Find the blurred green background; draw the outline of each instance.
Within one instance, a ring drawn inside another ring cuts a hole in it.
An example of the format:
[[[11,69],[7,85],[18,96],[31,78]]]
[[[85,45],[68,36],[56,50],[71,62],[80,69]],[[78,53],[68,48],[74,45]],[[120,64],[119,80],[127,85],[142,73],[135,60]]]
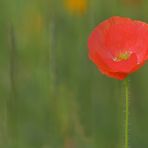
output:
[[[0,0],[0,148],[123,148],[124,130],[124,95],[123,82],[114,79],[108,78],[100,73],[96,68],[94,64],[88,60],[88,55],[87,40],[90,33],[97,24],[109,17],[115,15],[130,17],[148,22],[148,0],[53,0]],[[146,64],[142,69],[130,76],[130,128],[129,141],[131,148],[148,148],[148,65]]]

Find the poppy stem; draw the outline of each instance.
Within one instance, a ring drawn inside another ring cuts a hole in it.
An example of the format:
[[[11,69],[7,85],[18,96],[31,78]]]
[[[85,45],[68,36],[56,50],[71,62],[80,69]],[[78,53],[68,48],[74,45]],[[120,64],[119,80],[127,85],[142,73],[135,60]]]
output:
[[[125,88],[125,148],[128,148],[128,136],[129,132],[128,134],[129,130],[129,91],[128,80],[127,78],[124,82]]]

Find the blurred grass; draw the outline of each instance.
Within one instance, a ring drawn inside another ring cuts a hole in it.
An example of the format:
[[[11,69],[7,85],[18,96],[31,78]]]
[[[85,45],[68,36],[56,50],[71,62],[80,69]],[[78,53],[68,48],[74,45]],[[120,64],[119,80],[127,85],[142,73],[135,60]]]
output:
[[[66,5],[64,0],[55,0],[50,1],[46,0],[4,0],[0,0],[1,9],[0,26],[0,84],[0,147],[5,148],[118,148],[122,147],[122,143],[123,135],[122,131],[123,113],[123,101],[122,82],[110,79],[100,74],[94,65],[88,60],[87,53],[87,39],[93,27],[103,20],[113,15],[117,15],[126,16],[141,20],[148,21],[147,15],[148,11],[147,6],[148,2],[145,0],[114,0],[110,1],[104,0],[100,0],[86,1],[86,4],[79,6],[80,1],[72,1],[76,4],[73,9],[72,6]],[[146,64],[141,70],[132,75],[131,80],[131,118],[130,146],[136,148],[147,148],[148,144],[147,139],[147,126],[148,122],[147,113],[148,113],[147,104],[148,93],[147,92],[147,75],[148,69]]]

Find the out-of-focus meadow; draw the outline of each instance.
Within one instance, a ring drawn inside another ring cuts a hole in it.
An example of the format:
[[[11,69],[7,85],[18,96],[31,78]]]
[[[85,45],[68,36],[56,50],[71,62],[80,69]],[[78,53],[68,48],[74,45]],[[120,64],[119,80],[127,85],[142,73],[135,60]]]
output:
[[[135,19],[139,19],[148,22],[148,0],[52,0],[0,0],[0,148],[122,148],[123,144],[124,100],[124,91],[122,87],[123,82],[108,78],[99,73],[94,64],[88,60],[88,55],[87,40],[89,35],[92,30],[98,23],[107,18],[114,15],[126,16]],[[148,69],[148,63],[142,69],[130,76],[130,146],[133,148],[148,148]]]

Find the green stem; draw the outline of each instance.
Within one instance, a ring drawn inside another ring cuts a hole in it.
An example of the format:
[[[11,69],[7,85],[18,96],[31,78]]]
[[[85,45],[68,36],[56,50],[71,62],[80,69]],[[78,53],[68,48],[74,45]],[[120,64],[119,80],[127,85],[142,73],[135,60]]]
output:
[[[129,146],[128,141],[128,136],[129,132],[128,134],[129,130],[129,92],[128,83],[128,79],[126,79],[125,82],[125,148],[128,148],[128,144]]]

